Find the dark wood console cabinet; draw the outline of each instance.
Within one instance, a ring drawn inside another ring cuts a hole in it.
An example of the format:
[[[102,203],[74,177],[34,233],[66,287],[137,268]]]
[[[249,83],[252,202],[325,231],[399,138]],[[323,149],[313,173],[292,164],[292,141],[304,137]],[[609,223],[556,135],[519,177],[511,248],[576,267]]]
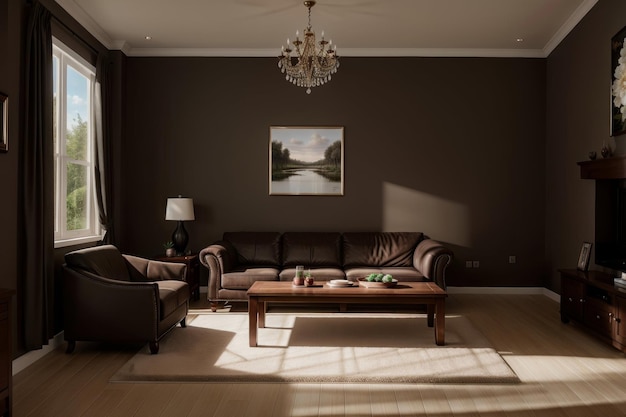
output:
[[[626,353],[626,289],[615,286],[613,276],[607,273],[599,271],[589,271],[585,272],[572,269],[561,269],[561,319],[563,323],[568,323],[571,319],[583,325],[591,332],[620,350]]]

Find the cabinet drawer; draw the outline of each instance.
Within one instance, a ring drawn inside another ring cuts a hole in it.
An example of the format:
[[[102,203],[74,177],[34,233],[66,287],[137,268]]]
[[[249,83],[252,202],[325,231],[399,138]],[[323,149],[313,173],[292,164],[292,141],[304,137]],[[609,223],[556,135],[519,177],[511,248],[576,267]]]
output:
[[[611,336],[613,321],[613,306],[601,300],[591,298],[585,303],[584,316],[584,323],[600,334],[607,336]]]
[[[568,279],[564,277],[562,281],[561,310],[562,314],[576,320],[583,320],[584,289],[584,285],[579,281]]]

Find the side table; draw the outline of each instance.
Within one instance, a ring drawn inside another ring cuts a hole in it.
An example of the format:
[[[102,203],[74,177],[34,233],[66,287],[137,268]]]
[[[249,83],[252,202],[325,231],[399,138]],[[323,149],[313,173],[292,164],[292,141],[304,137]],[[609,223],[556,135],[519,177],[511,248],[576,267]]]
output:
[[[176,263],[183,263],[187,266],[185,278],[183,279],[189,284],[192,299],[196,301],[200,299],[199,277],[200,271],[199,254],[191,254],[189,255],[184,255],[168,257],[164,256],[158,256],[153,259],[160,261]]]

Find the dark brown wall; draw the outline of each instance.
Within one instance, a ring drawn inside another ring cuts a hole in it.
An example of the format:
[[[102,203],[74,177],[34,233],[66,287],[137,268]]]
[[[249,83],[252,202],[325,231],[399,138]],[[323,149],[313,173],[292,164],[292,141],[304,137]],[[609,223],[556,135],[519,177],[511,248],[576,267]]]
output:
[[[19,120],[20,114],[18,110],[20,106],[20,44],[22,25],[22,9],[21,2],[17,0],[0,0],[0,91],[9,97],[8,104],[9,152],[0,154],[0,176],[1,180],[0,194],[0,287],[5,288],[16,289],[18,245],[17,238],[17,209],[18,187],[17,178],[19,143],[18,139],[20,132]]]
[[[128,251],[146,255],[161,252],[175,225],[164,220],[166,197],[180,194],[194,198],[197,221],[188,223],[191,249],[197,250],[219,238],[224,231],[243,230],[396,230],[421,231],[452,246],[457,256],[450,274],[450,284],[463,285],[533,286],[542,284],[544,216],[545,59],[343,58],[338,73],[328,85],[314,89],[310,95],[285,81],[273,58],[127,58],[125,128],[122,146],[122,179],[120,243]],[[345,126],[345,197],[268,196],[268,133],[271,125]],[[480,260],[480,269],[465,269],[465,260]],[[518,264],[508,265],[508,255],[517,255]]]
[[[23,23],[23,2],[19,0],[0,0],[0,91],[8,96],[8,137],[9,152],[0,154],[0,229],[0,287],[16,290],[17,286],[19,248],[17,215],[18,211],[18,183],[17,179],[18,167],[18,157],[20,145],[20,121],[21,91],[20,87],[21,77],[20,67]],[[16,322],[18,307],[15,296],[13,302],[13,322]],[[13,324],[13,334],[17,334],[17,326]]]
[[[611,86],[610,39],[626,25],[626,2],[619,0],[600,0],[596,5],[550,56],[547,61],[547,108],[546,165],[547,169],[546,188],[547,192],[546,207],[546,247],[550,273],[548,287],[559,291],[560,285],[556,268],[575,268],[583,240],[593,242],[595,238],[594,224],[595,214],[595,183],[591,180],[581,180],[577,161],[587,160],[588,151],[595,150],[598,154],[604,140],[614,141],[610,137],[610,114]],[[592,254],[590,268],[597,268]],[[617,139],[624,141],[626,137],[622,136]]]

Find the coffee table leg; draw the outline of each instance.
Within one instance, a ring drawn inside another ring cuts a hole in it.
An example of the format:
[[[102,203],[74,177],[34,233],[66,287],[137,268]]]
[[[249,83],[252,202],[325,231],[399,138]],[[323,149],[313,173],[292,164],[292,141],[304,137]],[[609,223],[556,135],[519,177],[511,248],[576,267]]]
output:
[[[431,303],[430,303],[428,304],[427,305],[427,323],[428,327],[433,327],[434,325],[434,321],[435,305]]]
[[[257,347],[257,329],[258,307],[258,302],[256,297],[249,297],[248,310],[249,308],[249,343],[250,347]]]
[[[258,328],[265,328],[265,318],[267,306],[266,302],[259,301],[261,302],[258,302]]]
[[[440,299],[436,301],[435,308],[435,340],[437,345],[441,346],[445,345],[445,299]]]

